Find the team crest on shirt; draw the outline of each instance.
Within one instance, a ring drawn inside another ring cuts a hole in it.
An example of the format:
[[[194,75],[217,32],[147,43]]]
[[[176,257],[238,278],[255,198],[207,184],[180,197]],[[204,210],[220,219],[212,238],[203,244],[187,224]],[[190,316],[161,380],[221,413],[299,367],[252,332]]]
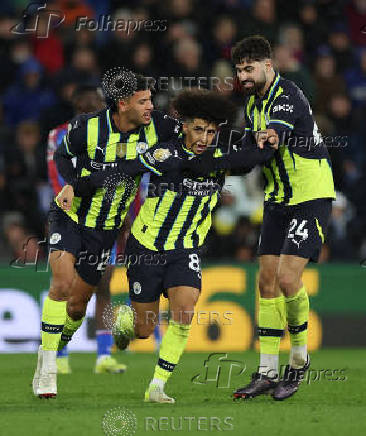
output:
[[[126,156],[127,148],[127,144],[125,143],[117,143],[116,146],[116,153],[117,157],[122,158],[124,158]]]
[[[133,290],[135,294],[140,294],[142,289],[141,286],[142,285],[138,282],[134,282],[133,285]]]
[[[50,244],[57,244],[61,239],[61,235],[58,233],[53,233],[50,238]]]
[[[156,149],[153,153],[153,157],[156,161],[161,162],[165,161],[167,159],[171,156],[171,152],[167,149],[159,148],[160,149]]]
[[[136,147],[136,150],[138,154],[142,154],[142,153],[146,152],[146,151],[148,148],[148,144],[144,142],[139,142]]]

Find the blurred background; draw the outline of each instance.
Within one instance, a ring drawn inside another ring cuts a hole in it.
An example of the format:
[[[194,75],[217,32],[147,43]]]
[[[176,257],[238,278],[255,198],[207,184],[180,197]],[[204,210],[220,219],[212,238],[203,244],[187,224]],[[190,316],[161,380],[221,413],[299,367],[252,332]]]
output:
[[[0,259],[5,263],[22,256],[24,243],[29,236],[36,236],[27,243],[28,256],[36,253],[46,233],[46,220],[51,194],[47,176],[46,152],[48,132],[73,117],[71,95],[77,83],[99,85],[100,75],[111,66],[123,65],[150,77],[162,78],[154,99],[155,108],[170,111],[171,98],[184,86],[197,85],[199,76],[201,87],[213,87],[209,77],[215,77],[218,92],[226,93],[238,106],[237,126],[242,123],[242,98],[232,85],[231,48],[236,41],[255,32],[265,35],[272,44],[276,67],[280,74],[298,84],[309,99],[322,136],[332,136],[334,145],[329,149],[333,165],[337,196],[334,206],[327,240],[320,259],[321,264],[337,262],[348,263],[359,266],[360,259],[366,259],[366,122],[366,0],[164,0],[60,0],[47,3],[49,10],[56,11],[53,18],[66,17],[60,25],[51,25],[46,36],[50,13],[35,13],[39,18],[37,30],[32,31],[22,18],[28,3],[22,0],[2,0],[0,7],[0,202],[2,210],[0,224]],[[259,229],[261,224],[263,191],[260,170],[256,170],[246,177],[228,177],[225,189],[215,215],[204,257],[204,261],[248,264],[255,261]],[[76,30],[77,17],[84,16],[98,20],[104,15],[123,20],[150,20],[158,26],[137,30],[100,31],[92,25]],[[346,272],[338,278],[344,283],[355,277],[354,272]],[[328,287],[338,286],[336,281]]]

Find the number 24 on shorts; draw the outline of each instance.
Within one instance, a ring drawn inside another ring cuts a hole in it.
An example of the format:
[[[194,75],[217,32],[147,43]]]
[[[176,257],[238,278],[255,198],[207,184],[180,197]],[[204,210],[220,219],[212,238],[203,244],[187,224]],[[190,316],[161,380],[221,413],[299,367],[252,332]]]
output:
[[[300,242],[306,240],[308,237],[308,229],[306,228],[305,227],[308,221],[306,220],[302,220],[299,224],[297,219],[292,219],[290,223],[290,227],[288,233],[288,238],[294,241],[295,243],[296,236],[302,237]]]

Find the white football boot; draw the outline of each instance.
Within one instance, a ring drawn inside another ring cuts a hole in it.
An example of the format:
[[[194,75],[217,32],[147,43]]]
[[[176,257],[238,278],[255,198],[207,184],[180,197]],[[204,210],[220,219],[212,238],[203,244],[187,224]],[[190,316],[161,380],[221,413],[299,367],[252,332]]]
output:
[[[146,402],[167,403],[173,404],[175,403],[175,399],[170,397],[165,394],[163,388],[160,386],[156,384],[150,384],[148,388],[145,393],[144,401]]]
[[[57,372],[56,355],[57,351],[43,350],[43,358],[38,385],[37,394],[39,398],[52,398],[57,396]]]

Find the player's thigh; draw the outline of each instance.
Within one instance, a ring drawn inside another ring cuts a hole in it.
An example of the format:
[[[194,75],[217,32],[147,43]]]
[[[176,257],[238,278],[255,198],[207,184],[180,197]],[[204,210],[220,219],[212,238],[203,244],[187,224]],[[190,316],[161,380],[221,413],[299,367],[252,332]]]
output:
[[[127,271],[127,276],[129,284],[129,295],[131,302],[144,303],[152,303],[158,301],[163,290],[163,279],[166,267],[166,263],[162,261],[163,257],[157,252],[150,250],[143,246],[131,235],[127,243],[126,249]]]
[[[76,260],[75,265],[76,275],[71,289],[67,307],[68,314],[74,319],[79,319],[85,315],[87,304],[101,279],[108,263],[111,251],[117,235],[117,232],[113,230],[109,231],[104,231],[93,229],[83,227],[81,231],[81,247]]]
[[[90,285],[94,288],[97,287],[101,280],[109,263],[111,251],[117,236],[117,231],[115,230],[104,231],[83,227],[81,234],[81,247],[76,257],[75,268],[80,278],[86,283]]]
[[[52,273],[52,278],[50,290],[50,298],[57,300],[63,300],[67,299],[75,273],[75,265],[77,254],[80,248],[81,240],[81,233],[79,227],[60,209],[56,206],[53,206],[50,211],[48,217],[49,234],[48,238],[49,256],[49,260]]]
[[[171,250],[165,252],[166,260],[166,270],[164,276],[164,291],[173,288],[183,287],[192,288],[198,290],[198,294],[201,290],[201,262],[199,249],[184,249],[182,250]],[[164,296],[167,296],[166,291]]]
[[[194,315],[194,309],[199,297],[200,293],[199,289],[187,286],[179,286],[175,287],[170,287],[167,291],[169,301],[170,313],[171,318],[176,322],[184,324],[190,324]]]
[[[326,233],[331,213],[332,203],[330,199],[317,199],[289,207],[290,212],[290,216],[284,244],[281,254],[296,256],[313,262],[317,262]]]
[[[135,313],[135,331],[136,335],[140,338],[147,338],[153,333],[155,326],[159,324],[159,300],[152,302],[144,303],[133,301],[131,303]]]
[[[288,216],[286,208],[280,204],[266,202],[264,205],[263,220],[260,235],[258,249],[258,256],[264,256],[268,255],[273,256],[280,256],[286,236],[286,231],[288,224]]]
[[[278,282],[277,278],[280,256],[274,255],[261,255],[259,258],[259,288],[260,294],[262,298],[271,298],[276,297],[281,295],[281,293]]]

